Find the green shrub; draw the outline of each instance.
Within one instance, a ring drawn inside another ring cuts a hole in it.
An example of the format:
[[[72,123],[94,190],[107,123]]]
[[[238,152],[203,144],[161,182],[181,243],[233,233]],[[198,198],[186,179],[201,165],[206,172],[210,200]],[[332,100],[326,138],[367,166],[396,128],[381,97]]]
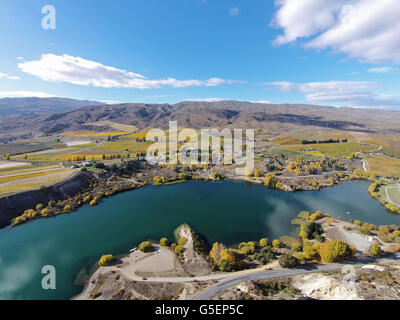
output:
[[[291,248],[293,251],[301,251],[302,247],[300,243],[298,242],[294,242],[296,243],[292,243]]]
[[[229,260],[222,259],[218,264],[218,267],[220,271],[225,272],[232,272],[234,270],[233,266]]]
[[[371,256],[374,257],[378,257],[382,255],[383,253],[383,252],[380,247],[378,243],[376,242],[369,247],[369,248],[367,253]]]
[[[298,259],[294,256],[290,254],[282,254],[279,259],[279,263],[281,267],[286,268],[295,268],[297,267],[299,263]]]

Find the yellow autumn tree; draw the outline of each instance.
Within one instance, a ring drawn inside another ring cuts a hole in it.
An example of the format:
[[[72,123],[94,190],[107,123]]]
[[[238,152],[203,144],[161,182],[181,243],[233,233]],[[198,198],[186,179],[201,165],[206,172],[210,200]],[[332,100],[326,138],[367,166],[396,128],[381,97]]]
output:
[[[319,254],[321,258],[321,262],[326,263],[330,263],[342,260],[351,257],[353,253],[349,245],[346,243],[339,240],[334,240],[332,241],[327,241],[320,245],[318,251]]]
[[[210,252],[210,256],[213,260],[216,265],[221,259],[221,253],[224,249],[225,251],[225,246],[223,244],[219,244],[217,241],[216,243],[214,243]]]

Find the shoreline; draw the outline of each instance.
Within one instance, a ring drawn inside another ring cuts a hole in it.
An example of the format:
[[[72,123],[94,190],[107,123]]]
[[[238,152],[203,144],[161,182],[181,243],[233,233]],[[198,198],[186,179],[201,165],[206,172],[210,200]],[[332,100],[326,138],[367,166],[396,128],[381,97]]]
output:
[[[220,179],[215,179],[196,176],[192,176],[188,179],[175,180],[164,183],[141,183],[132,179],[132,184],[123,186],[121,189],[115,190],[112,194],[102,193],[98,200],[99,201],[104,198],[108,198],[123,192],[132,191],[139,188],[150,185],[160,187],[195,181],[218,182],[226,180],[248,183],[252,183],[256,185],[263,186],[273,190],[285,192],[296,192],[319,191],[326,188],[335,186],[348,181],[361,181],[370,182],[370,180],[362,177],[353,177],[349,179],[338,180],[340,181],[331,185],[325,185],[318,189],[314,188],[314,189],[301,190],[297,189],[286,190],[278,189],[266,186],[261,178],[254,178],[246,176],[240,176],[230,175]],[[75,205],[73,210],[62,210],[48,217],[53,217],[65,213],[71,213],[76,211],[84,205],[89,203],[82,202],[81,204]],[[59,182],[48,188],[57,187],[61,188],[73,179],[82,175],[83,171],[78,171],[74,176],[63,182]],[[39,215],[39,216],[21,223],[13,224],[12,220],[8,224],[0,225],[0,229],[9,226],[13,227],[19,225],[38,219],[47,217]],[[38,192],[41,190],[35,190],[31,191],[27,191],[16,194],[15,196],[21,196],[33,192]],[[91,178],[95,177],[98,182],[99,178],[92,173],[89,174]],[[386,208],[386,211],[391,214],[397,215],[396,213]],[[82,190],[76,193],[71,197],[76,197]],[[369,194],[373,200],[380,201],[375,198],[369,193]],[[19,218],[18,214],[11,219]],[[8,196],[0,198],[0,200],[7,198]],[[96,196],[91,195],[94,199]],[[97,201],[94,205],[98,205]],[[302,178],[301,176],[296,178]],[[90,195],[93,192],[89,192]]]
[[[326,271],[331,271],[340,269],[346,266],[359,266],[367,264],[383,262],[390,263],[397,262],[400,258],[399,253],[386,253],[380,256],[375,257],[366,255],[357,245],[358,253],[351,257],[347,258],[342,261],[322,262],[314,261],[315,260],[303,262],[293,269],[280,266],[277,262],[276,258],[270,261],[266,264],[234,271],[230,272],[211,271],[207,274],[200,276],[178,276],[174,275],[166,276],[155,276],[150,273],[143,275],[137,275],[135,265],[146,260],[151,260],[153,256],[159,255],[161,250],[171,251],[171,249],[163,247],[157,244],[152,244],[154,251],[147,253],[143,253],[138,250],[122,255],[118,255],[118,262],[108,266],[99,266],[90,274],[87,282],[80,293],[70,298],[72,300],[95,300],[100,297],[108,299],[97,286],[97,282],[101,282],[100,287],[104,291],[102,280],[117,277],[117,279],[124,278],[124,281],[133,282],[146,283],[154,286],[161,283],[168,284],[181,284],[202,283],[206,286],[199,292],[192,292],[190,300],[206,296],[208,292],[214,292],[216,288],[225,287],[229,282],[229,287],[236,283],[242,282],[248,278],[272,278],[275,274],[281,277],[288,277],[292,273],[298,275]],[[325,234],[331,227],[331,222],[328,216],[319,220],[324,227]],[[350,223],[335,219],[335,228],[342,228]],[[344,231],[355,236],[362,237],[357,231],[352,232]],[[132,256],[135,252],[139,252],[139,256],[132,260]],[[183,224],[175,230],[186,226],[192,230],[187,224]],[[346,243],[354,245],[346,239]],[[329,236],[327,240],[333,241]]]

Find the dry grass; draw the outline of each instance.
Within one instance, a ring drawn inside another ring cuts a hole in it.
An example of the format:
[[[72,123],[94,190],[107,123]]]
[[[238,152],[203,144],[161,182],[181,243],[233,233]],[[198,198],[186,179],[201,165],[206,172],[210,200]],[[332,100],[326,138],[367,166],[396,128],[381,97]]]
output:
[[[400,157],[400,142],[396,136],[384,135],[373,135],[370,140],[367,141],[367,143],[382,146],[383,148],[380,152],[384,153],[384,154],[396,157]]]
[[[58,151],[52,150],[48,152],[43,152],[27,154],[27,159],[29,160],[40,161],[56,161],[63,156],[76,154],[93,147],[96,144],[89,144],[87,145],[81,145],[73,146],[59,150]],[[16,157],[11,157],[12,159],[21,160],[23,161],[25,159],[21,156],[14,156]]]
[[[304,139],[310,141],[315,140],[319,141],[330,140],[330,139],[334,140],[338,140],[342,141],[342,140],[346,139],[350,142],[355,142],[355,139],[352,133],[334,130],[321,130],[317,131],[313,130],[311,131],[307,130],[303,131],[292,132],[288,135],[276,138],[270,142],[276,143],[282,145],[292,145],[301,144]]]
[[[282,145],[296,145],[301,144],[301,140],[297,138],[289,136],[285,136],[283,137],[279,137],[272,140],[271,141],[271,142]]]
[[[130,151],[134,148],[139,144],[138,142],[128,141],[112,141],[114,142],[107,143],[103,145],[98,146],[94,148],[92,148],[87,152],[82,152],[82,154],[89,154],[110,153],[122,153],[126,151]]]
[[[316,144],[304,145],[286,146],[281,148],[284,149],[298,152],[303,151],[318,151],[320,155],[322,153],[331,156],[335,156],[346,157],[350,156],[354,153],[359,152],[368,152],[377,149],[378,146],[374,145],[363,145],[358,143],[352,142],[346,143],[334,143]]]
[[[128,135],[131,133],[126,131],[108,132],[100,132],[78,131],[76,132],[66,132],[61,134],[62,136],[75,137],[94,137],[92,138],[101,137],[106,137],[110,136],[111,137],[124,135]]]
[[[57,165],[28,165],[24,166],[18,167],[0,169],[0,177],[12,174],[24,173],[28,173],[34,171],[43,170],[54,169],[60,167]]]
[[[143,140],[147,138],[153,138],[158,134],[149,134],[149,136],[147,136],[149,131],[152,129],[148,129],[125,136],[124,138],[132,138],[141,139]],[[168,139],[169,135],[169,130],[162,130],[162,131],[165,135],[166,139]],[[184,129],[183,127],[178,127],[178,135],[180,131]],[[174,131],[171,133],[175,133]]]
[[[389,195],[390,199],[398,205],[400,205],[400,189],[397,185],[393,185],[391,186],[386,186],[386,189]]]
[[[368,160],[368,164],[369,170],[379,176],[392,177],[400,177],[400,160],[398,159],[391,158],[387,157],[371,156],[367,156],[366,159]]]
[[[126,132],[134,132],[138,130],[137,126],[122,124],[109,121],[100,121],[98,122],[87,123],[87,125],[104,127],[107,126],[108,126],[116,130]]]
[[[319,151],[307,151],[306,154],[309,155],[317,157],[324,157],[324,153],[323,153]]]
[[[55,173],[55,174],[50,172],[47,176],[37,177],[29,180],[19,181],[21,182],[16,181],[11,184],[0,185],[0,197],[10,194],[23,191],[34,190],[39,189],[44,186],[48,186],[55,183],[60,182],[67,179],[67,178],[71,177],[75,170],[64,170],[63,172]]]
[[[30,179],[44,176],[54,174],[72,171],[68,169],[55,169],[57,170],[45,171],[35,172],[29,173],[15,174],[13,175],[0,177],[0,185],[6,183],[22,180]]]

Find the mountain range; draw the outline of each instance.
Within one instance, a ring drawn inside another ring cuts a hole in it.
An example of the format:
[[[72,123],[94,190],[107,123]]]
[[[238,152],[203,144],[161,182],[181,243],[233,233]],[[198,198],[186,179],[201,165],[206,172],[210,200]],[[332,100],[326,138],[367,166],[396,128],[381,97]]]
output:
[[[178,121],[178,126],[190,128],[251,128],[261,130],[275,135],[298,129],[309,128],[322,128],[366,132],[393,133],[400,134],[400,111],[395,111],[368,109],[341,108],[299,104],[269,104],[235,101],[201,102],[186,101],[175,104],[155,104],[129,103],[109,105],[88,101],[71,101],[67,99],[53,100],[46,100],[38,99],[38,105],[42,106],[35,112],[0,116],[0,138],[8,137],[12,139],[23,137],[39,137],[56,135],[66,131],[91,130],[103,130],[108,128],[93,125],[94,122],[110,122],[136,126],[141,129],[148,128],[168,128],[169,121]],[[20,100],[25,107],[28,100]],[[79,104],[87,104],[83,108]],[[55,101],[61,101],[56,106]]]
[[[71,99],[65,98],[59,98],[55,97],[47,98],[28,97],[24,98],[6,98],[0,99],[0,116],[9,115],[27,115],[43,113],[54,112],[62,112],[82,107],[94,105],[101,105],[102,103],[94,101],[80,100]]]

